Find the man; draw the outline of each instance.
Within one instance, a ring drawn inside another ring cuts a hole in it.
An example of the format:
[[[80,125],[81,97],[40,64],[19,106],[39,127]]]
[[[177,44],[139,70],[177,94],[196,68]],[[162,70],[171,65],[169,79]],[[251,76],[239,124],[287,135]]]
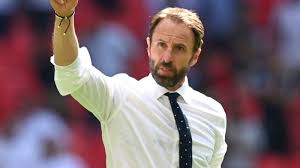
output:
[[[180,8],[167,8],[161,11],[153,17],[150,27],[150,32],[147,38],[150,72],[148,76],[138,81],[124,74],[119,74],[109,78],[92,66],[87,48],[79,48],[74,28],[74,12],[79,0],[49,0],[56,14],[55,26],[53,37],[54,57],[51,62],[55,65],[55,81],[59,92],[63,95],[70,94],[86,108],[93,113],[101,123],[102,129],[102,136],[106,151],[108,168],[198,168],[220,168],[227,148],[225,141],[226,119],[225,113],[221,105],[214,100],[192,89],[189,85],[186,75],[191,67],[196,64],[200,54],[204,29],[201,22],[196,14],[188,10]]]

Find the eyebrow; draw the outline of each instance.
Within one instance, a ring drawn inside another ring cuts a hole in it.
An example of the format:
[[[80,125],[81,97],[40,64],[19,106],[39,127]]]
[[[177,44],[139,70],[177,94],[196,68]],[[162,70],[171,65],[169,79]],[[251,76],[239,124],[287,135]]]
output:
[[[178,42],[180,43],[176,43],[173,45],[178,46],[183,46],[187,48],[187,45],[184,43]],[[156,41],[157,41],[168,43],[164,40],[162,39],[157,39]]]
[[[162,39],[158,39],[155,41],[159,41],[166,42],[166,41]]]

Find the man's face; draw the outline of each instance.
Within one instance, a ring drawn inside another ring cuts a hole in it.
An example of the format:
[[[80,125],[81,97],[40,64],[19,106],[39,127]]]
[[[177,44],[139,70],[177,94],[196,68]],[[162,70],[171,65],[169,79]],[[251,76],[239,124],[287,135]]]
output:
[[[164,19],[159,23],[155,29],[153,34],[151,44],[149,38],[147,38],[149,62],[150,70],[152,75],[158,84],[170,90],[175,90],[181,86],[184,81],[184,79],[189,70],[197,61],[201,50],[193,52],[194,40],[194,36],[192,30],[184,24],[174,22],[169,19]]]

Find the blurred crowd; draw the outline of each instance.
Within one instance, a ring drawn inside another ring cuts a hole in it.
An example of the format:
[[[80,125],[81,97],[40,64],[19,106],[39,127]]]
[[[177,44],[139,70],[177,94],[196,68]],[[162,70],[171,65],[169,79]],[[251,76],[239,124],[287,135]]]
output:
[[[168,6],[178,6],[192,9],[199,14],[206,29],[203,50],[199,62],[189,75],[189,83],[197,90],[221,102],[226,112],[228,120],[227,136],[228,150],[223,163],[223,168],[296,168],[300,166],[300,0],[85,0],[80,2],[76,12],[76,30],[81,46],[87,46],[91,54],[94,66],[108,75],[125,72],[138,79],[149,73],[145,38],[147,34],[150,17],[159,10]],[[0,91],[1,95],[0,102],[0,168],[19,168],[23,167],[40,168],[105,168],[105,156],[100,125],[96,119],[69,96],[63,97],[58,94],[53,81],[54,68],[49,61],[52,51],[51,37],[53,28],[54,14],[47,0],[0,0]]]

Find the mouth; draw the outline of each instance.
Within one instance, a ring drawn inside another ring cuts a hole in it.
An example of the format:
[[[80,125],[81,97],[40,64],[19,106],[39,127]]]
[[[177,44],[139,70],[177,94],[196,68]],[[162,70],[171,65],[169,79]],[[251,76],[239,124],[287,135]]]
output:
[[[165,72],[169,72],[173,70],[170,68],[166,68],[168,67],[161,66],[160,69]]]
[[[159,67],[160,75],[166,76],[170,76],[174,75],[174,70],[172,68],[164,67],[166,66],[161,66]]]

